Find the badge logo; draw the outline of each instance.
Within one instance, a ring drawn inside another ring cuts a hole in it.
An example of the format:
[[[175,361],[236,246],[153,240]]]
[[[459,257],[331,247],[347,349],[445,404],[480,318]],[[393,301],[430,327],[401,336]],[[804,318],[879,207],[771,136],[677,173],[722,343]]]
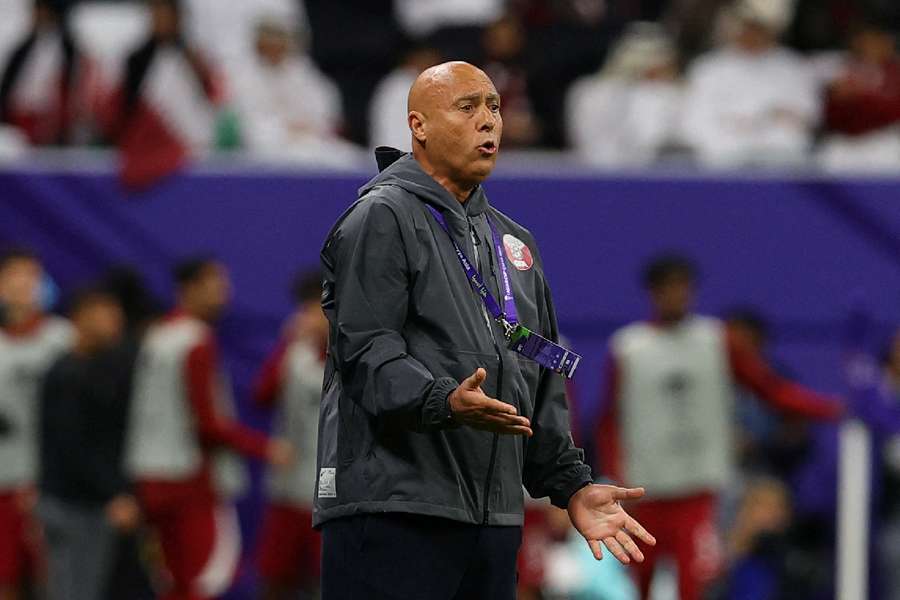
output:
[[[318,498],[336,498],[336,468],[332,467],[324,467],[320,469],[318,488]]]
[[[530,269],[533,265],[533,258],[530,250],[526,244],[519,239],[509,234],[503,235],[503,242],[507,258],[517,270],[524,271]]]

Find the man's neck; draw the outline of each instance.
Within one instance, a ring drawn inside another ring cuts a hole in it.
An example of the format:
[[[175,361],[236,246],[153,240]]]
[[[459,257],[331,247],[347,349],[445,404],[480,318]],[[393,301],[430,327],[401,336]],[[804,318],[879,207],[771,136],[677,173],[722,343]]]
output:
[[[206,322],[210,320],[204,312],[197,307],[193,306],[188,302],[181,302],[176,306],[175,311],[177,313],[195,319]]]
[[[90,356],[96,353],[98,349],[98,344],[87,336],[83,335],[79,335],[76,340],[73,349],[73,353],[78,356],[85,358]]]
[[[461,203],[464,204],[469,199],[476,185],[470,184],[462,184],[455,181],[447,175],[439,172],[422,153],[417,153],[414,151],[413,155],[424,172],[430,176],[439,184],[443,187]]]
[[[29,307],[7,307],[5,317],[6,325],[13,328],[21,327],[36,319],[39,315],[39,310]]]

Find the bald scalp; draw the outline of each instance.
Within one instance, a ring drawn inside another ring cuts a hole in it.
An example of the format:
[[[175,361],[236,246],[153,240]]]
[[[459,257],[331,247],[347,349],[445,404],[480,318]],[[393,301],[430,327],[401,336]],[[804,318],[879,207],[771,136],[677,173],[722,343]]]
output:
[[[490,80],[484,71],[467,62],[459,61],[450,61],[428,68],[419,75],[410,89],[408,97],[408,112],[416,111],[425,114],[442,100],[446,101],[462,91],[464,84],[476,79]]]

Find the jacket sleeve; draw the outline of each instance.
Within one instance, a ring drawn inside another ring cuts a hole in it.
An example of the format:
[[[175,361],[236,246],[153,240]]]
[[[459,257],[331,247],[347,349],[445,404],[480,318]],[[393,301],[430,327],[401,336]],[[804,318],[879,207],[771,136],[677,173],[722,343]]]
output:
[[[530,495],[535,498],[549,496],[552,503],[557,507],[566,508],[570,497],[578,490],[592,482],[591,468],[584,462],[584,452],[576,446],[572,437],[565,391],[565,382],[562,376],[542,367],[532,419],[533,436],[527,442],[523,476],[523,482]],[[558,328],[549,288],[544,284],[543,302],[544,328],[542,335],[558,342]]]
[[[335,289],[329,291],[326,280],[326,300],[330,294],[334,302],[332,318],[333,349],[345,393],[373,417],[392,415],[412,419],[414,428],[426,430],[450,427],[448,396],[459,384],[451,377],[435,378],[423,364],[407,353],[407,345],[402,333],[408,314],[411,281],[400,224],[391,208],[376,199],[370,199],[359,204],[334,231],[323,252],[323,266]]]

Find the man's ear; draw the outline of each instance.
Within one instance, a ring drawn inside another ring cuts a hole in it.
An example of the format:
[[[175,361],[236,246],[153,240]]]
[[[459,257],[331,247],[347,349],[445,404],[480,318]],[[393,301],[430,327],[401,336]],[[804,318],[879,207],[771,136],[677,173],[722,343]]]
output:
[[[409,128],[413,136],[420,144],[424,144],[426,140],[425,116],[420,111],[410,111],[408,115],[408,122]]]

